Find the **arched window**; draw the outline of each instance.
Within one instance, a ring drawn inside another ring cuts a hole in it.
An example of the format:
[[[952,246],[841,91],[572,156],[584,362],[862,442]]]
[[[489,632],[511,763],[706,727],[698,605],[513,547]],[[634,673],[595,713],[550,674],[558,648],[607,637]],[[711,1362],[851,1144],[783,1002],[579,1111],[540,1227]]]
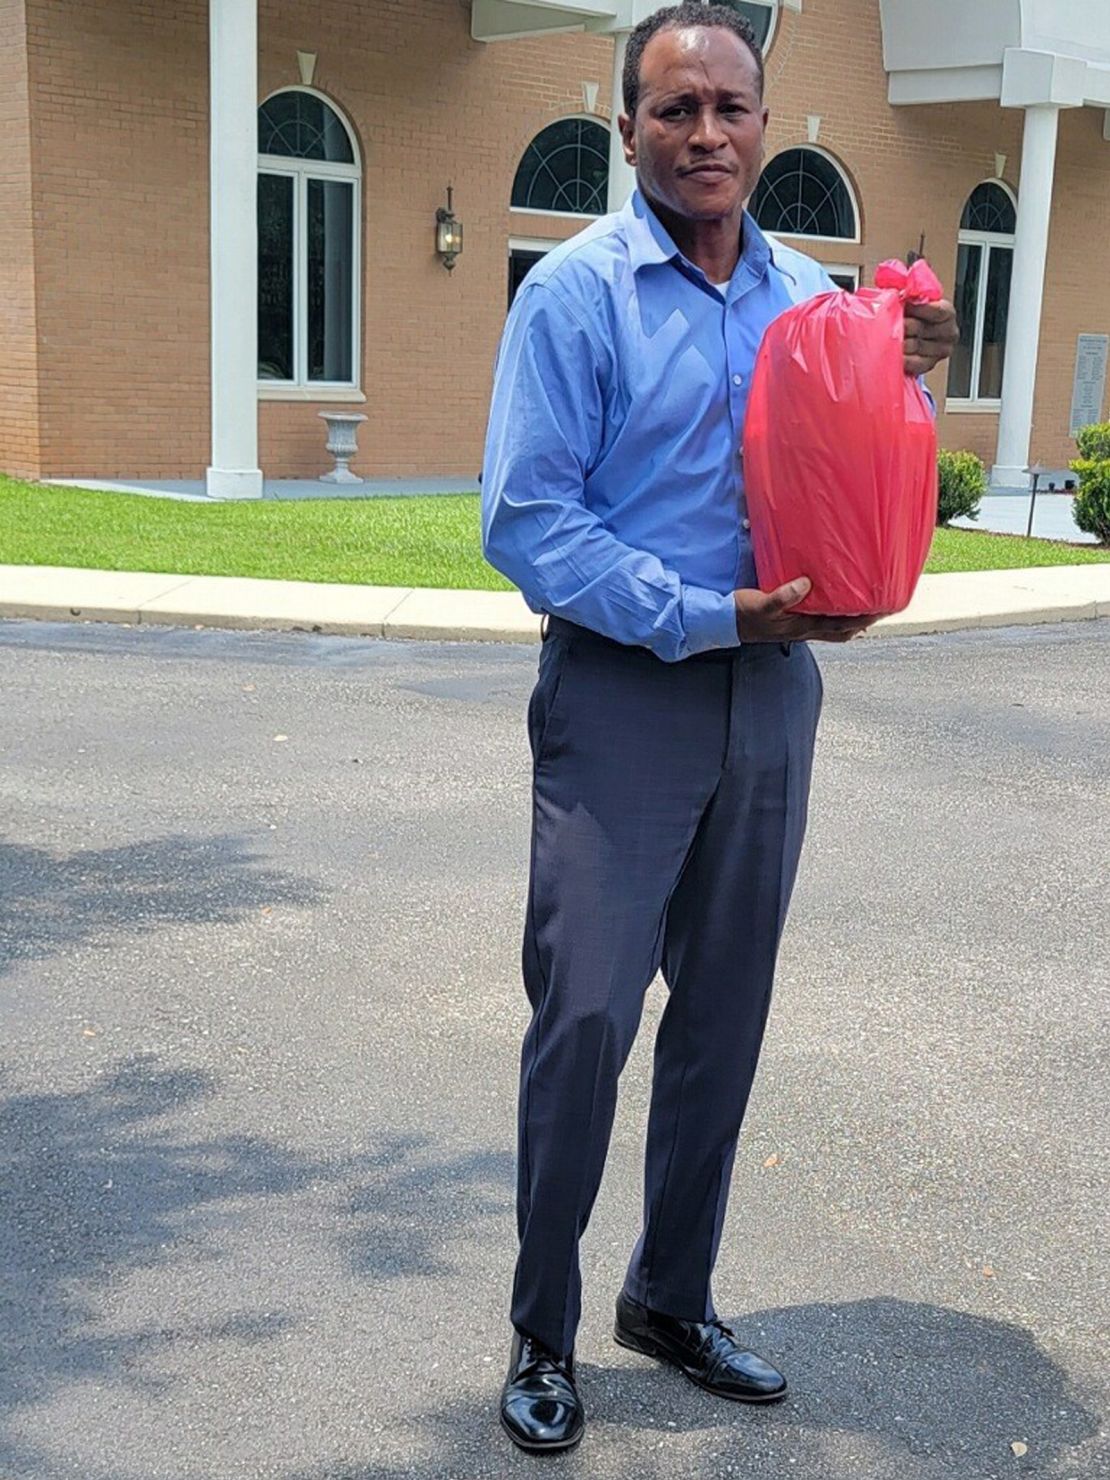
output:
[[[333,105],[315,92],[294,88],[272,95],[259,109],[258,253],[259,331],[259,380],[296,386],[354,387],[358,379],[360,168],[354,136]]]
[[[954,299],[959,319],[961,341],[949,362],[948,400],[997,409],[1001,401],[1016,226],[1016,200],[1002,182],[989,181],[977,186],[967,201],[961,218]]]
[[[601,215],[607,208],[610,133],[607,125],[595,119],[577,117],[560,120],[545,127],[529,144],[518,166],[511,193],[511,208],[556,214]]]
[[[1016,205],[1007,188],[993,180],[977,186],[966,203],[960,225],[962,230],[975,231],[1012,236],[1016,233]]]
[[[750,204],[750,210],[761,229],[784,235],[851,241],[859,240],[859,220],[853,193],[840,167],[825,153],[811,147],[788,149],[772,159],[765,169]]]
[[[722,0],[729,8],[739,13],[751,23],[758,43],[762,50],[766,51],[773,36],[779,9],[778,0]]]

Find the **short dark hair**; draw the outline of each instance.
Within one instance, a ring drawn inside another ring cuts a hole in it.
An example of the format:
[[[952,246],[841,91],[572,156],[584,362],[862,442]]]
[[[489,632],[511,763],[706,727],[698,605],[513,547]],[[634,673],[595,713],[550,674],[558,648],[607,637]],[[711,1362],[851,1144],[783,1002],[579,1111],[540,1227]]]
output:
[[[717,27],[731,30],[750,50],[757,64],[760,98],[764,88],[764,64],[762,51],[751,24],[736,11],[723,4],[704,4],[699,0],[685,0],[685,3],[662,8],[638,24],[629,36],[623,72],[623,91],[624,111],[631,118],[635,117],[640,91],[640,70],[643,53],[649,41],[661,31],[695,28]]]

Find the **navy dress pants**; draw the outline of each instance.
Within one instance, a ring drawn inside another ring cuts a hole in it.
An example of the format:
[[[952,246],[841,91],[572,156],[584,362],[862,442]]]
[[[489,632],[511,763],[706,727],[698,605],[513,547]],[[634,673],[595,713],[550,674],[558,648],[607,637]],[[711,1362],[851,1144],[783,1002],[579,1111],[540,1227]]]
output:
[[[599,1188],[617,1100],[618,1080],[638,1030],[646,989],[660,969],[670,993],[657,1035],[646,1153],[643,1225],[626,1278],[627,1293],[655,1310],[698,1322],[714,1318],[710,1279],[718,1250],[737,1139],[752,1083],[769,1006],[776,956],[803,839],[822,685],[815,661],[805,645],[754,644],[667,664],[642,648],[626,647],[553,618],[543,645],[528,717],[534,764],[532,853],[523,957],[524,983],[534,1013],[523,1044],[520,1088],[517,1205],[520,1246],[510,1313],[514,1327],[560,1355],[572,1350],[582,1302],[578,1247]]]

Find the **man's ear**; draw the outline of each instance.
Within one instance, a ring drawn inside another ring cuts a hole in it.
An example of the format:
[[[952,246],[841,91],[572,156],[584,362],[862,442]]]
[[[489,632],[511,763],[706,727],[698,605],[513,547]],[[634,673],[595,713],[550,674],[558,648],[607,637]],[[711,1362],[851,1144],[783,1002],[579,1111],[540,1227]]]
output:
[[[633,120],[623,113],[618,116],[618,126],[621,136],[626,162],[634,168],[636,164],[635,149],[635,134]]]

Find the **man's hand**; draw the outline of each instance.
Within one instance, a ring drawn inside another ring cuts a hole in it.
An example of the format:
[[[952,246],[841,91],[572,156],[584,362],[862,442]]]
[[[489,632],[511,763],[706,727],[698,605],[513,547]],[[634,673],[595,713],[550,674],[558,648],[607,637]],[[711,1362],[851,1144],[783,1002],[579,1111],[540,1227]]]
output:
[[[937,364],[951,356],[960,338],[955,308],[949,301],[931,303],[908,303],[905,308],[904,368],[906,374],[914,377],[929,373]]]
[[[794,614],[789,610],[808,595],[812,584],[808,578],[801,577],[784,585],[769,594],[756,589],[742,589],[734,592],[738,635],[742,643],[809,641],[847,642],[870,627],[878,618],[871,616],[835,617]]]

